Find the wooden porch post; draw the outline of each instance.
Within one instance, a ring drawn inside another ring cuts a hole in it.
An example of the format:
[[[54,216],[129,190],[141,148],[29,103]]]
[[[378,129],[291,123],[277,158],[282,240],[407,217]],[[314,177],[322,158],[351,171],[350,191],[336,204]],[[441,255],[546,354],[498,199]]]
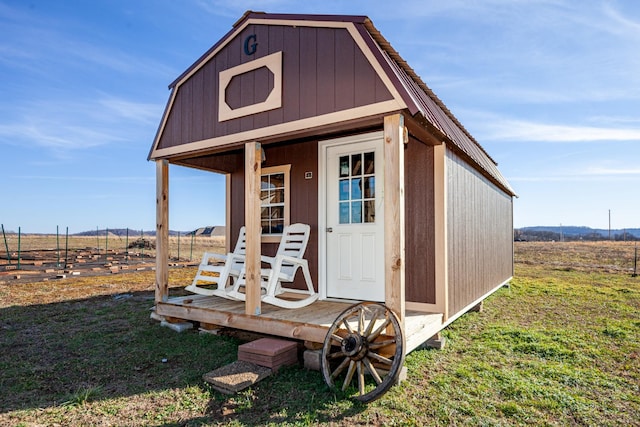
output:
[[[156,260],[155,303],[167,301],[168,297],[168,269],[169,247],[169,222],[168,217],[169,189],[168,160],[156,160]]]
[[[446,145],[443,143],[434,147],[434,173],[433,177],[434,189],[434,209],[435,263],[436,306],[443,314],[443,321],[448,320],[448,265],[447,242],[447,225],[446,202]]]
[[[261,171],[261,144],[256,142],[245,143],[245,215],[246,237],[246,256],[245,267],[246,271],[245,306],[245,314],[252,315],[261,315],[261,279],[260,275],[261,237],[260,211],[261,207],[260,191]]]
[[[385,303],[400,319],[401,325],[404,330],[405,304],[405,258],[404,183],[404,141],[405,131],[403,114],[395,114],[384,118],[384,220],[385,270]]]

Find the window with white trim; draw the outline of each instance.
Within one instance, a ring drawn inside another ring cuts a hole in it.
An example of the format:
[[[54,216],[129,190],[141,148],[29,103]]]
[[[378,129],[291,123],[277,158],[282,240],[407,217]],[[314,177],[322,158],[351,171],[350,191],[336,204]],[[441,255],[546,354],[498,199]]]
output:
[[[274,167],[262,168],[261,179],[261,228],[263,241],[270,241],[271,236],[276,243],[282,234],[284,227],[289,224],[289,215],[290,205],[289,201],[290,179],[290,169],[291,165],[283,165]]]

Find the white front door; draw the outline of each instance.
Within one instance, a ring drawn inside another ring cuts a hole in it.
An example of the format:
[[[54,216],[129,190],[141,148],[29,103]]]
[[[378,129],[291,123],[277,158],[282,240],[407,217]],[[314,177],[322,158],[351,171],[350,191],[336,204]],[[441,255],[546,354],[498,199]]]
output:
[[[326,296],[330,298],[338,298],[359,300],[384,301],[385,297],[384,274],[384,231],[383,184],[384,174],[383,151],[383,138],[381,133],[343,139],[335,145],[327,145],[324,154],[325,165],[324,182],[326,194],[325,204],[326,226]]]

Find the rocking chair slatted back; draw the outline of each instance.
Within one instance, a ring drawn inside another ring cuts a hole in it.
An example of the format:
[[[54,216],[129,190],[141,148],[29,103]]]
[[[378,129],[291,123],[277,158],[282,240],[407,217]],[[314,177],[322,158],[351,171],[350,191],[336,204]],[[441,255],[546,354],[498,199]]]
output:
[[[310,225],[297,223],[286,227],[277,251],[276,256],[281,255],[288,256],[294,258],[303,258],[309,239]],[[279,273],[292,279],[298,266],[283,260],[281,272]]]

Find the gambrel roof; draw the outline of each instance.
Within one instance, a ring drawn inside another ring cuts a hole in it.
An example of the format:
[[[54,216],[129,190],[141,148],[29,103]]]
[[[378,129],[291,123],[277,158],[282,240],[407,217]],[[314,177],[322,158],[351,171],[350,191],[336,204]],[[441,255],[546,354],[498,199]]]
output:
[[[400,56],[366,16],[270,14],[248,11],[227,34],[170,85],[171,95],[149,157],[155,159],[198,155],[234,148],[247,141],[292,136],[315,129],[376,117],[396,111],[407,111],[438,141],[443,142],[459,153],[482,174],[511,195],[516,194],[498,169],[496,163],[406,62]]]

